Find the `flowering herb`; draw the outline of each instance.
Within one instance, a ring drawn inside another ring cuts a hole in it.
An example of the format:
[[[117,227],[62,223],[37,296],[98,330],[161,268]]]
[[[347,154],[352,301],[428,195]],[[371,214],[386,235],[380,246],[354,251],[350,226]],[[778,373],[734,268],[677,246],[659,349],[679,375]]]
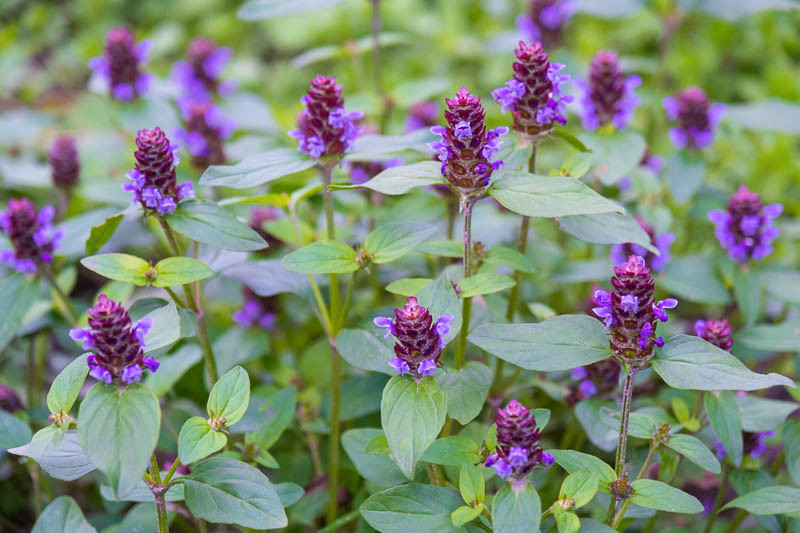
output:
[[[122,101],[128,101],[133,100],[147,92],[153,78],[153,74],[141,72],[141,67],[147,64],[149,52],[152,46],[152,41],[144,40],[136,43],[132,30],[125,27],[116,27],[108,31],[103,55],[89,60],[89,67],[94,71],[93,80],[94,84],[107,90],[113,98]]]
[[[175,138],[185,146],[192,157],[192,163],[200,170],[205,170],[208,166],[224,164],[226,160],[224,148],[224,141],[230,138],[235,128],[235,121],[225,117],[221,108],[208,101],[185,97],[179,99],[178,103],[186,127],[175,131]]]
[[[778,236],[781,231],[775,226],[773,221],[780,215],[783,209],[780,203],[765,205],[761,202],[758,194],[750,191],[742,184],[735,194],[730,197],[726,210],[717,209],[709,211],[708,218],[715,226],[715,234],[722,248],[726,250],[731,258],[740,263],[745,263],[751,260],[762,260],[774,251],[771,244]]]
[[[0,213],[0,226],[12,245],[12,249],[7,249],[0,252],[0,261],[10,266],[20,273],[34,273],[42,264],[52,263],[54,253],[64,235],[64,230],[55,230],[52,223],[55,212],[53,206],[44,206],[39,212],[31,201],[26,198],[8,200],[7,211]]]
[[[528,13],[520,14],[516,19],[517,28],[531,41],[540,41],[548,47],[556,46],[560,43],[564,26],[577,9],[578,5],[574,0],[529,0],[529,8]]]
[[[656,236],[654,227],[643,220],[642,216],[637,216],[636,220],[639,225],[648,235],[652,245],[659,251],[660,255],[654,253],[640,245],[633,243],[620,244],[612,245],[610,251],[610,260],[616,264],[623,263],[632,255],[644,257],[645,263],[649,265],[651,269],[657,272],[662,272],[670,258],[669,250],[675,239],[675,235],[669,231]]]
[[[710,104],[705,93],[699,87],[691,87],[680,91],[675,97],[667,97],[663,99],[663,106],[670,121],[676,121],[677,125],[668,132],[671,139],[676,148],[704,149],[713,143],[714,131],[721,120],[725,110],[724,104],[718,103]]]
[[[186,61],[177,61],[173,67],[171,78],[180,85],[183,94],[199,101],[210,101],[215,96],[227,96],[236,90],[237,86],[236,82],[232,80],[222,80],[221,75],[232,56],[231,48],[217,46],[212,40],[205,38],[196,38],[190,42]]]
[[[606,124],[611,124],[618,129],[625,129],[632,118],[635,109],[640,102],[634,91],[643,82],[638,75],[630,75],[626,77],[619,64],[619,57],[615,52],[603,50],[596,54],[591,62],[588,80],[574,79],[574,83],[581,93],[579,100],[581,107],[580,115],[585,129],[594,130]]]

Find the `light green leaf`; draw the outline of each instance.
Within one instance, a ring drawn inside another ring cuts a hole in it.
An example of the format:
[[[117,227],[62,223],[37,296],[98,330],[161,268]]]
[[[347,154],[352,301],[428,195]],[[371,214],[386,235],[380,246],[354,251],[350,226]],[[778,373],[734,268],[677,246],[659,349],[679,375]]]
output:
[[[515,285],[515,281],[508,276],[494,273],[479,273],[463,279],[459,284],[462,298],[467,298],[479,295],[490,294],[498,292]]]
[[[279,497],[281,503],[284,508],[289,507],[301,499],[305,492],[303,488],[294,483],[288,482],[274,484],[274,488]]]
[[[362,503],[359,509],[364,520],[373,528],[382,533],[453,533],[462,530],[451,523],[451,513],[459,507],[461,502],[459,495],[455,490],[438,486],[410,483],[397,486],[372,495]]]
[[[646,148],[646,143],[643,137],[633,130],[617,130],[610,134],[598,131],[581,133],[578,137],[593,153],[595,161],[594,173],[604,185],[608,185],[616,183],[638,166],[644,155]]]
[[[461,370],[450,369],[438,377],[439,386],[447,394],[447,414],[464,426],[480,414],[489,391],[492,379],[492,371],[485,365],[476,361],[468,361]]]
[[[541,502],[538,494],[533,486],[528,483],[519,490],[514,490],[507,484],[495,495],[492,501],[493,532],[498,533],[538,533],[541,520]]]
[[[171,302],[166,305],[159,307],[144,316],[152,319],[152,326],[145,337],[145,345],[144,352],[147,353],[171,345],[179,339],[181,334],[181,320],[176,307],[174,303]]]
[[[111,253],[91,256],[82,259],[81,264],[87,268],[109,279],[126,282],[139,286],[147,285],[148,281],[146,273],[152,269],[151,265],[144,260],[138,257],[126,254],[118,253]]]
[[[648,479],[640,479],[632,482],[634,493],[631,499],[632,503],[644,507],[674,513],[696,514],[703,511],[703,505],[693,496],[681,490],[659,481]]]
[[[467,338],[470,342],[498,357],[528,370],[547,371],[566,370],[600,361],[610,356],[607,333],[602,323],[596,319],[585,315],[562,315],[537,324],[488,324],[477,327]]]
[[[704,469],[716,474],[721,473],[721,467],[719,462],[713,453],[708,449],[704,443],[695,437],[685,434],[673,434],[666,443],[666,446],[682,455],[692,462]]]
[[[284,148],[269,151],[252,155],[235,165],[213,165],[207,168],[200,179],[200,185],[228,187],[238,189],[243,189],[265,184],[285,176],[305,170],[315,165],[316,161],[306,157],[296,150]]]
[[[477,518],[482,512],[482,508],[478,507],[460,506],[451,513],[451,521],[453,526],[459,528]]]
[[[520,272],[529,273],[534,273],[536,269],[534,263],[530,258],[513,248],[501,246],[497,246],[487,252],[484,262],[489,264],[506,266]]]
[[[386,374],[395,375],[393,369],[389,366],[388,362],[395,357],[394,351],[388,347],[374,334],[368,331],[357,329],[344,329],[337,334],[336,342],[337,350],[346,361],[352,365],[363,370],[380,372]]]
[[[579,471],[586,470],[590,471],[596,474],[601,484],[600,489],[605,488],[607,489],[607,485],[616,479],[616,475],[613,468],[600,459],[588,454],[572,450],[547,450],[554,458],[556,463],[571,474]]]
[[[385,290],[390,293],[408,297],[416,295],[429,284],[434,280],[427,278],[404,278],[395,281],[386,286]]]
[[[186,257],[171,257],[159,261],[154,267],[158,275],[154,281],[153,279],[152,285],[158,287],[171,287],[190,283],[208,278],[214,275],[214,271],[201,261]]]
[[[649,236],[631,215],[615,213],[601,213],[599,214],[562,217],[558,219],[559,225],[562,230],[586,242],[605,244],[614,244],[633,243],[638,244],[658,255],[660,254],[659,250],[653,246]]]
[[[89,370],[87,362],[88,354],[83,354],[75,359],[63,369],[53,381],[47,396],[47,405],[50,412],[56,414],[69,412],[77,398],[79,394]]]
[[[427,143],[435,141],[438,137],[430,132],[427,128],[422,128],[400,135],[389,135],[369,134],[360,136],[353,142],[352,151],[346,155],[346,160],[365,161],[380,159],[381,155],[413,149],[421,152],[428,153]],[[384,43],[391,41],[392,44],[403,44],[400,40],[408,38],[400,34],[384,33],[379,36],[383,37]],[[373,39],[369,38],[370,45]]]
[[[100,224],[91,227],[90,233],[85,245],[85,251],[86,255],[94,255],[109,241],[120,224],[125,214],[119,213],[108,218]]]
[[[570,499],[574,500],[574,508],[579,508],[589,503],[593,498],[598,489],[599,483],[599,479],[597,474],[589,470],[581,470],[573,472],[567,476],[562,483],[559,495],[559,500]]]
[[[678,204],[684,204],[697,192],[702,185],[705,176],[706,168],[705,162],[702,154],[696,151],[682,150],[678,150],[668,161],[664,173],[669,186],[670,191]]]
[[[294,251],[284,256],[281,262],[284,267],[289,270],[306,274],[337,273],[348,273],[358,270],[359,266],[356,260],[356,252],[347,244],[332,240],[324,240],[316,242]]]
[[[444,337],[444,341],[448,343],[454,339],[458,334],[462,326],[462,318],[461,313],[462,303],[457,296],[450,280],[446,273],[441,273],[433,282],[429,284],[417,294],[418,302],[420,305],[428,308],[431,315],[436,319],[445,314],[452,314],[453,318],[450,324],[451,328],[451,332]]]
[[[87,522],[81,510],[75,501],[70,496],[60,496],[54,500],[44,509],[34,525],[31,533],[96,533],[96,529]]]
[[[753,326],[760,313],[762,290],[759,277],[757,273],[750,270],[736,269],[734,276],[734,295],[738,306],[745,318],[747,327]]]
[[[734,507],[741,508],[754,515],[768,515],[792,513],[800,512],[800,488],[779,485],[775,485],[762,488],[741,496],[726,504],[722,509],[726,509]]]
[[[191,417],[185,422],[180,431],[178,439],[178,456],[181,462],[187,465],[200,460],[222,449],[227,443],[227,438],[226,433],[212,429],[207,420],[201,417]]]
[[[476,504],[480,504],[484,503],[485,495],[485,483],[483,475],[477,467],[471,464],[466,463],[461,466],[459,473],[459,488],[463,501],[471,506]]]
[[[54,478],[66,481],[73,481],[94,470],[95,466],[90,463],[80,444],[78,435],[76,430],[64,431],[61,427],[49,426],[40,430],[34,435],[29,444],[8,450],[11,453],[29,457],[36,461],[47,474]]]
[[[364,242],[364,249],[373,256],[373,263],[380,264],[390,262],[398,259],[412,250],[419,244],[424,241],[438,229],[433,225],[421,223],[394,223],[379,226],[369,234]]]
[[[723,445],[733,463],[737,466],[741,465],[743,454],[742,419],[733,391],[721,391],[717,393],[709,393],[704,395],[704,408],[715,434]]]
[[[479,462],[478,449],[474,441],[469,438],[457,435],[452,435],[434,441],[426,450],[422,456],[422,460],[429,463],[453,466],[457,466],[465,464],[473,465]]]
[[[195,200],[189,200],[181,203],[173,214],[166,217],[170,226],[178,232],[194,240],[220,249],[238,251],[251,251],[265,249],[268,245],[257,233],[225,210],[212,202]]]
[[[581,525],[579,517],[574,513],[566,510],[559,505],[554,505],[554,515],[559,533],[577,533],[580,529]]]
[[[250,395],[250,379],[246,371],[240,366],[236,366],[223,375],[211,390],[207,403],[207,410],[209,418],[224,418],[226,427],[232,426],[243,417],[248,407]]]
[[[433,185],[440,185],[446,183],[441,173],[441,164],[433,161],[424,161],[415,164],[392,167],[384,170],[361,186],[387,195],[400,195],[405,194],[415,188]]]

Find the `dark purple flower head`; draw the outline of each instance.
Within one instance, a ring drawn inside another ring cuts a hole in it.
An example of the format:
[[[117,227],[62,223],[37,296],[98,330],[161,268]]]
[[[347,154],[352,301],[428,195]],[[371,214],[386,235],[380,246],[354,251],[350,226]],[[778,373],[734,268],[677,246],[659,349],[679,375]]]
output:
[[[447,108],[445,112],[446,126],[434,126],[430,131],[442,138],[438,141],[428,145],[437,152],[442,165],[442,173],[454,189],[463,197],[469,197],[481,194],[489,184],[492,172],[502,165],[502,161],[491,161],[503,142],[499,138],[508,132],[508,127],[500,127],[487,131],[484,123],[485,113],[479,97],[472,96],[466,88],[462,87],[454,98],[446,99]]]
[[[217,46],[212,40],[205,38],[196,38],[189,45],[186,61],[179,61],[175,63],[172,73],[172,79],[179,84],[184,95],[201,100],[210,100],[214,96],[226,96],[236,90],[236,83],[232,80],[221,80],[221,74],[232,56],[231,48]]]
[[[696,335],[724,350],[729,351],[733,344],[733,339],[731,338],[732,328],[728,323],[727,319],[718,320],[710,318],[709,319],[696,321],[694,326]]]
[[[513,116],[513,129],[525,137],[532,140],[540,139],[549,134],[555,123],[566,124],[566,120],[563,114],[565,104],[573,100],[573,96],[563,96],[561,85],[569,81],[571,76],[560,73],[564,66],[560,63],[550,62],[540,42],[535,42],[529,45],[520,41],[519,48],[515,50],[516,60],[513,64],[514,76],[505,86],[494,90],[491,95],[501,106],[503,113],[511,109]]]
[[[354,111],[349,112],[344,109],[344,100],[341,95],[342,86],[337,84],[337,77],[330,78],[319,74],[312,80],[308,92],[300,99],[306,109],[298,116],[298,128],[288,132],[289,136],[298,140],[298,150],[316,158],[327,156],[338,156],[350,150],[353,140],[358,136],[360,129],[355,122],[363,118],[363,113]]]
[[[543,452],[540,446],[540,430],[537,426],[534,415],[524,406],[515,400],[511,400],[504,409],[498,409],[495,420],[497,428],[497,445],[494,453],[486,458],[485,466],[494,468],[495,472],[503,479],[509,478],[513,485],[517,485],[524,482],[526,476],[536,467],[542,465],[548,467],[553,464],[553,458]]]
[[[66,136],[59,136],[53,143],[49,152],[49,157],[51,169],[51,174],[53,183],[56,187],[67,188],[77,185],[80,171],[80,166],[77,150],[74,139]]]
[[[654,289],[654,281],[642,257],[631,255],[625,263],[614,267],[614,275],[611,279],[612,291],[595,290],[594,299],[598,306],[593,309],[594,313],[603,320],[611,334],[610,345],[615,358],[627,364],[641,365],[651,357],[654,347],[663,345],[663,339],[656,336],[657,321],[665,322],[669,319],[666,310],[676,307],[678,302],[672,298],[656,302],[653,297]]]
[[[561,40],[563,27],[578,7],[574,0],[530,0],[529,13],[519,15],[516,20],[518,29],[531,41],[541,41],[549,48],[557,46]]]
[[[257,232],[267,243],[269,248],[280,245],[282,241],[266,231],[264,227],[265,223],[282,218],[283,214],[282,210],[276,207],[270,206],[266,207],[257,207],[252,210],[249,221],[250,228]]]
[[[614,359],[606,359],[601,361],[573,369],[570,378],[579,383],[570,386],[565,395],[565,400],[568,405],[573,405],[582,400],[596,395],[602,397],[606,396],[614,392],[618,385],[621,367]]]
[[[0,252],[0,260],[21,273],[34,273],[41,264],[53,262],[53,254],[64,234],[63,230],[55,230],[52,223],[55,212],[53,206],[44,206],[38,213],[35,206],[27,197],[20,199],[9,199],[6,212],[0,212],[0,226],[10,241],[13,248]]]
[[[152,41],[146,39],[136,44],[132,31],[125,27],[116,27],[108,31],[103,55],[91,59],[88,64],[94,72],[92,83],[104,86],[115,99],[123,101],[130,101],[146,93],[152,79],[152,74],[140,72],[141,67],[147,63],[149,52],[152,46]]]
[[[666,97],[662,102],[663,106],[670,121],[677,121],[676,127],[670,130],[669,135],[674,145],[678,148],[702,149],[707,147],[713,142],[714,130],[721,120],[725,108],[724,104],[718,103],[710,104],[704,92],[699,87],[690,87],[681,91],[674,97]]]
[[[11,388],[0,382],[0,410],[7,411],[5,412],[13,413],[23,407],[20,399],[16,392]]]
[[[628,473],[623,473],[621,477],[610,483],[609,487],[612,495],[617,501],[622,501],[631,497],[635,491],[628,479]]]
[[[623,263],[632,255],[640,256],[644,258],[646,263],[656,272],[662,272],[666,264],[670,259],[669,250],[675,239],[675,235],[670,232],[664,233],[660,235],[656,235],[655,230],[652,226],[645,222],[641,216],[637,216],[636,220],[641,228],[648,234],[651,244],[661,253],[658,256],[640,245],[633,243],[620,244],[612,245],[610,249],[610,260],[616,264]]]
[[[740,263],[746,263],[749,259],[760,260],[771,254],[773,250],[771,243],[779,234],[779,230],[772,221],[782,213],[782,205],[778,203],[764,206],[757,193],[750,192],[743,184],[729,200],[727,210],[712,210],[708,212],[708,218],[716,227],[715,234],[722,248],[726,250],[731,258]]]
[[[423,128],[429,128],[437,124],[440,111],[438,102],[433,101],[424,101],[412,105],[408,110],[408,116],[405,123],[405,130],[408,132]]]
[[[446,344],[444,339],[450,332],[453,315],[449,314],[442,315],[434,322],[427,308],[419,305],[415,297],[409,297],[406,304],[401,308],[395,309],[394,321],[391,317],[376,317],[373,322],[379,327],[386,328],[385,338],[394,335],[397,341],[394,348],[396,357],[389,362],[390,366],[403,375],[408,373],[418,381],[428,376],[432,376],[438,364],[442,349]]]
[[[83,349],[93,351],[87,360],[91,376],[106,383],[116,382],[130,384],[141,380],[143,367],[154,373],[160,364],[152,357],[144,357],[145,336],[152,326],[152,319],[144,318],[133,324],[127,312],[121,304],[112,300],[101,294],[96,305],[87,310],[89,328],[73,328],[70,332],[70,338],[83,343]]]
[[[192,157],[192,162],[195,167],[202,171],[212,165],[224,164],[226,160],[224,149],[224,141],[230,138],[235,127],[235,122],[231,119],[225,117],[220,107],[215,105],[209,100],[196,99],[189,97],[181,97],[178,102],[186,128],[175,131],[175,136],[187,149]]]
[[[277,300],[273,297],[261,297],[245,286],[243,289],[244,299],[243,307],[235,312],[232,318],[241,328],[248,328],[255,325],[267,330],[271,331],[275,329]]]
[[[132,203],[140,202],[146,213],[157,212],[162,215],[173,213],[181,200],[194,197],[192,182],[185,182],[178,186],[176,176],[176,166],[179,162],[179,158],[175,153],[179,148],[176,143],[171,143],[162,130],[157,127],[151,130],[145,129],[139,131],[136,140],[138,150],[134,154],[136,161],[135,168],[125,175],[131,181],[122,185],[122,189],[132,193]]]
[[[580,102],[582,107],[581,118],[585,129],[593,130],[603,125],[611,123],[618,129],[625,129],[632,118],[634,110],[640,102],[635,93],[635,88],[641,84],[641,78],[637,75],[625,76],[619,65],[619,58],[615,52],[603,50],[595,55],[591,63],[589,76],[588,80],[575,80],[575,84],[581,92]]]

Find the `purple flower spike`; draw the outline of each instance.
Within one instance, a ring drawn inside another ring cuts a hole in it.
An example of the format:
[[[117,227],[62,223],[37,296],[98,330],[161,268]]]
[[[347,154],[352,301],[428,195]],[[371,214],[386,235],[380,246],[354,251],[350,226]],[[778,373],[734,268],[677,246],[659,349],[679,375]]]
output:
[[[423,378],[425,377],[432,376],[436,370],[437,366],[435,362],[430,360],[426,360],[419,363],[417,370],[418,374]]]
[[[245,302],[242,308],[233,313],[232,318],[242,328],[247,328],[256,325],[266,330],[271,331],[275,329],[276,317],[275,313],[277,300],[272,297],[261,297],[249,289],[245,287],[243,293]]]
[[[668,120],[677,121],[676,127],[670,130],[669,135],[674,145],[678,148],[702,149],[708,147],[713,141],[714,131],[721,120],[725,108],[723,104],[709,104],[708,99],[704,92],[698,87],[690,87],[681,91],[674,97],[667,97],[662,101]]]
[[[611,123],[618,129],[626,129],[628,122],[632,119],[634,110],[640,102],[635,93],[635,88],[641,84],[641,78],[635,74],[627,77],[620,68],[618,55],[614,52],[603,50],[595,55],[590,66],[589,80],[575,80],[575,84],[583,95],[579,99],[582,106],[581,118],[585,129],[593,130],[605,124]]]
[[[37,212],[35,205],[25,197],[21,199],[9,199],[6,212],[0,212],[0,226],[14,248],[0,252],[0,260],[21,273],[29,274],[36,272],[39,267],[46,263],[52,262],[53,254],[64,234],[62,230],[55,230],[52,223],[55,209],[51,206],[46,206]]]
[[[440,112],[438,103],[434,101],[424,101],[411,106],[408,111],[408,116],[405,123],[405,131],[409,132],[424,128],[430,128],[436,124]]]
[[[311,82],[308,92],[301,100],[306,109],[298,116],[298,128],[288,132],[289,136],[298,140],[298,150],[316,158],[327,156],[338,156],[350,150],[353,141],[361,132],[356,123],[364,116],[362,112],[347,112],[344,108],[344,100],[341,95],[342,86],[336,84],[337,78],[318,75]]]
[[[715,224],[715,234],[722,248],[728,251],[729,257],[743,265],[750,260],[760,260],[773,253],[771,242],[779,236],[779,230],[773,222],[782,212],[782,204],[773,204],[764,206],[757,193],[750,192],[745,186],[740,186],[736,193],[730,198],[726,210],[712,210],[708,212],[708,219]]]
[[[147,40],[135,43],[134,35],[128,28],[122,27],[110,29],[107,35],[103,56],[93,58],[87,63],[94,72],[90,85],[103,87],[114,98],[121,101],[132,101],[147,92],[153,75],[141,72],[141,67],[147,63],[149,50],[153,43]]]
[[[192,163],[198,170],[203,171],[212,165],[219,165],[226,163],[226,157],[224,149],[224,141],[230,138],[235,128],[235,122],[224,116],[221,108],[215,105],[209,100],[200,100],[189,97],[181,97],[177,102],[182,114],[185,127],[176,131],[175,136],[187,149],[192,157]]]
[[[657,235],[654,228],[649,224],[640,216],[636,216],[636,220],[641,228],[648,234],[651,244],[661,253],[658,256],[649,250],[637,244],[629,243],[612,245],[610,249],[610,259],[615,263],[620,263],[625,262],[630,255],[635,255],[643,257],[653,270],[657,272],[662,272],[670,259],[669,250],[675,239],[675,235],[669,232]]]
[[[77,149],[73,138],[65,136],[60,136],[55,140],[50,149],[49,153],[52,181],[56,187],[65,188],[69,188],[74,187],[78,183],[80,171],[80,166]]]
[[[733,339],[731,338],[732,328],[728,323],[727,319],[718,320],[711,318],[705,320],[699,320],[695,322],[695,331],[698,336],[724,350],[729,351],[733,344]]]
[[[505,480],[508,477],[512,475],[513,469],[511,465],[504,459],[497,459],[493,464],[494,471],[500,478]]]
[[[89,328],[76,328],[70,331],[70,335],[73,339],[84,342],[84,349],[90,349],[94,352],[87,360],[91,376],[106,383],[114,381],[118,383],[130,384],[141,380],[143,367],[154,373],[160,364],[153,358],[143,356],[144,336],[152,325],[152,320],[146,318],[133,325],[129,315],[121,304],[107,298],[105,294],[101,294],[96,305],[88,310]]]
[[[178,187],[175,167],[179,160],[175,153],[179,148],[177,144],[171,143],[162,130],[157,127],[151,130],[145,129],[139,131],[136,140],[138,150],[134,154],[136,161],[136,167],[125,175],[131,181],[122,185],[122,189],[132,193],[132,203],[140,202],[146,213],[170,214],[175,211],[180,200],[194,196],[191,182],[185,182]]]
[[[189,45],[186,61],[180,61],[174,64],[171,78],[181,86],[183,94],[197,100],[210,101],[213,96],[226,96],[235,90],[236,84],[231,80],[223,80],[219,78],[232,56],[231,48],[219,47],[210,39],[202,38],[196,38]]]
[[[486,466],[494,466],[496,472],[502,479],[511,478],[512,483],[522,481],[534,468],[543,464],[543,452],[540,446],[540,431],[530,410],[515,400],[511,400],[504,409],[498,409],[495,420],[497,427],[497,445],[494,456],[490,462],[487,458]]]
[[[518,28],[530,41],[542,41],[548,48],[557,46],[561,41],[563,27],[578,7],[574,0],[529,0],[529,13],[522,14],[517,17],[516,22]]]

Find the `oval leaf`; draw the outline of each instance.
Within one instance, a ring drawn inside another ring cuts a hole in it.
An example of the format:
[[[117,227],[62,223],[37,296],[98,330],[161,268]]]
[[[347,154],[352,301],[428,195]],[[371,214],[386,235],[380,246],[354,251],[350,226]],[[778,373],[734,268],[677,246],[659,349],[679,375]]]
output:
[[[422,223],[394,223],[380,226],[371,232],[364,242],[364,249],[373,256],[373,263],[380,264],[390,262],[399,258],[411,251],[419,244],[424,241],[436,231],[436,226]]]
[[[153,286],[160,287],[168,287],[186,284],[208,278],[214,275],[214,271],[201,261],[186,257],[171,257],[159,261],[154,267],[158,275],[152,283]]]
[[[227,443],[227,438],[224,432],[213,430],[207,420],[201,417],[191,417],[185,422],[180,431],[178,439],[178,456],[181,462],[187,465],[202,459],[223,448]]]
[[[209,418],[224,418],[226,427],[232,426],[243,417],[248,407],[250,395],[250,379],[246,371],[240,366],[236,366],[223,375],[211,390],[207,403],[207,410]]]
[[[466,437],[455,435],[442,438],[435,441],[430,445],[422,456],[422,460],[430,463],[453,466],[459,466],[463,464],[475,465],[479,460],[477,444],[472,440]]]
[[[360,505],[359,511],[368,524],[380,533],[428,533],[434,531],[438,533],[448,533],[462,530],[452,525],[451,513],[462,504],[459,495],[455,490],[438,486],[411,483],[391,488],[372,495]]]
[[[240,189],[249,188],[273,181],[287,175],[299,172],[315,165],[316,161],[304,156],[296,150],[281,148],[250,156],[235,165],[213,165],[207,168],[200,179],[200,185],[219,186]]]
[[[148,280],[144,273],[151,269],[151,265],[144,260],[138,257],[126,254],[118,253],[111,253],[91,256],[82,259],[81,264],[87,268],[109,279],[130,283],[139,286],[147,285]]]
[[[718,475],[721,471],[720,463],[713,453],[709,450],[703,442],[693,436],[684,434],[675,434],[670,437],[666,444],[666,446],[682,455],[692,462],[704,469]]]
[[[42,513],[37,519],[31,533],[96,533],[96,529],[87,522],[81,510],[75,501],[71,497],[65,496],[61,496],[52,501],[42,512]]]
[[[464,426],[480,414],[489,391],[492,379],[492,371],[485,365],[476,361],[468,361],[461,370],[450,370],[446,373],[440,375],[438,381],[440,386],[447,396],[447,414]],[[539,427],[543,426],[539,422]]]
[[[268,245],[257,233],[218,205],[207,201],[192,200],[182,202],[174,213],[166,217],[170,226],[180,233],[196,241],[221,249],[237,251],[251,251],[265,249]]]
[[[464,279],[459,284],[462,298],[467,298],[479,295],[490,294],[498,292],[515,285],[516,283],[511,277],[500,274],[494,273],[479,273]]]
[[[47,474],[57,479],[68,481],[72,481],[81,477],[87,473],[95,470],[95,466],[90,463],[80,443],[76,429],[64,432],[62,428],[54,426],[49,426],[38,431],[33,437],[29,444],[8,450],[10,453],[27,456],[36,461]]]
[[[631,499],[632,503],[644,507],[668,512],[677,513],[695,514],[703,511],[703,505],[693,496],[681,490],[659,481],[648,479],[642,479],[632,482],[634,493]]]
[[[323,240],[306,246],[284,256],[281,262],[284,267],[289,270],[306,274],[339,273],[349,273],[359,269],[359,265],[355,262],[356,252],[348,245],[339,241],[329,240]]]
[[[800,488],[777,485],[762,488],[737,498],[725,505],[723,509],[734,507],[741,508],[752,514],[759,515],[770,515],[800,512]]]
[[[433,161],[424,161],[415,164],[392,167],[384,170],[361,186],[387,195],[402,195],[417,187],[445,184],[441,171],[441,164]]]
[[[521,490],[516,491],[507,484],[493,497],[492,506],[493,532],[498,533],[527,533],[538,532],[541,519],[541,502],[537,492],[531,484],[527,482]]]
[[[76,400],[85,380],[89,370],[87,362],[89,354],[83,354],[75,359],[63,369],[53,381],[47,395],[47,405],[50,412],[55,414],[64,413],[68,413]]]

